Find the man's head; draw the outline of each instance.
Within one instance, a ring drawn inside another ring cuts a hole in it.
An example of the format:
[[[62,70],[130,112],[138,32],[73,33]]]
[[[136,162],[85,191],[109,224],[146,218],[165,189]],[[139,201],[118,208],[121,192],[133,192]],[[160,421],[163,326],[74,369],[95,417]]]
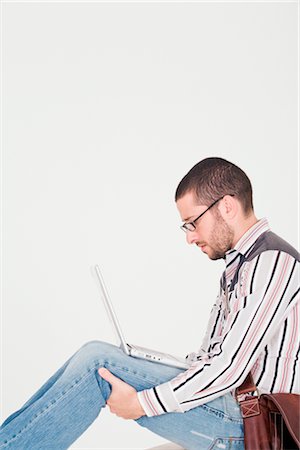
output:
[[[183,228],[187,235],[187,242],[197,244],[211,259],[223,258],[226,252],[234,246],[237,241],[257,220],[254,215],[252,197],[252,189],[250,181],[246,174],[234,164],[221,158],[215,158],[203,159],[191,169],[180,182],[176,190],[175,199],[184,224]]]

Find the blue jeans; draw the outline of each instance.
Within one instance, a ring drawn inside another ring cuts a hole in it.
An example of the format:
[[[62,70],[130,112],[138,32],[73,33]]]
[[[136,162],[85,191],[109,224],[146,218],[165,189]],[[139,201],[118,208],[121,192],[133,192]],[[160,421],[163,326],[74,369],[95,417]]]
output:
[[[0,428],[0,449],[31,450],[55,450],[66,449],[90,426],[106,403],[111,391],[110,384],[101,378],[97,371],[98,367],[106,367],[115,375],[139,391],[167,381],[177,375],[182,370],[147,361],[136,359],[126,355],[117,347],[103,342],[93,341],[86,344],[73,355],[26,403],[22,408],[7,418]],[[239,407],[232,395],[228,394],[206,404],[183,413],[169,413],[153,417],[144,416],[135,421],[140,425],[167,439],[180,445],[186,449],[197,450],[213,449],[222,450],[222,449],[243,450],[243,426]],[[101,436],[99,436],[99,445],[101,448]]]

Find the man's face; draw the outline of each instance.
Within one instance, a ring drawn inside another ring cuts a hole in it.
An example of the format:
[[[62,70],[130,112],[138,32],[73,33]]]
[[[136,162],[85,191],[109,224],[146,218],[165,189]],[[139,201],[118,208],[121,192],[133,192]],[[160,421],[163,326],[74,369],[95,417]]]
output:
[[[222,258],[224,258],[226,252],[232,248],[233,238],[234,234],[232,230],[225,221],[218,209],[218,207],[222,200],[213,207],[213,208],[209,210],[195,223],[196,227],[195,231],[187,231],[186,236],[187,242],[190,244],[196,244],[210,259],[215,260]],[[190,222],[206,210],[209,205],[200,205],[196,202],[194,193],[189,192],[177,201],[177,207],[183,222]]]

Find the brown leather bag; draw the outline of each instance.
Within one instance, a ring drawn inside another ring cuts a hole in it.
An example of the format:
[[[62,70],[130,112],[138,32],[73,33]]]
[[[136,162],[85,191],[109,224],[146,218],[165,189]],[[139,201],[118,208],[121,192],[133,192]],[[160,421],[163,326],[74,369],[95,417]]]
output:
[[[236,390],[236,396],[241,408],[244,426],[244,445],[246,450],[296,450],[300,448],[299,428],[300,422],[299,418],[300,400],[300,396],[296,394],[279,393],[275,394],[266,394],[251,396],[246,394],[258,392],[252,378],[251,373],[249,373],[243,384]]]

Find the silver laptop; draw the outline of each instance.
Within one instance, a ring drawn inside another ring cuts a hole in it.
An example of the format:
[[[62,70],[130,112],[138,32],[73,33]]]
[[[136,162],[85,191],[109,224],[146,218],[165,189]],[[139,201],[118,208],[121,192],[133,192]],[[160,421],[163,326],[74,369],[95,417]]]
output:
[[[127,344],[123,334],[118,320],[115,312],[113,308],[112,303],[108,294],[101,272],[97,264],[94,268],[96,273],[99,284],[101,290],[102,296],[106,309],[121,343],[120,347],[126,354],[137,358],[144,359],[152,361],[169,366],[187,369],[190,365],[185,359],[172,356],[172,355],[167,354],[130,344]]]

